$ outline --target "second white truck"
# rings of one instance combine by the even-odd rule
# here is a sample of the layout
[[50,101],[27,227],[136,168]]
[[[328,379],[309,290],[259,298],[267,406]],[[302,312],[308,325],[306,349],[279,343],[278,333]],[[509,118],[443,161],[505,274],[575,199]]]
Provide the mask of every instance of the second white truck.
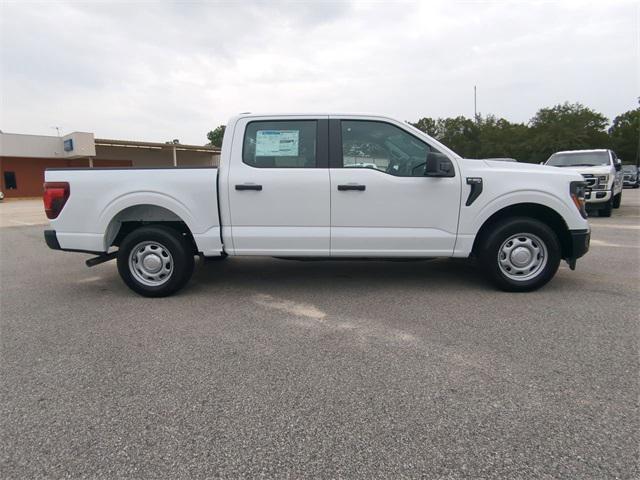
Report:
[[294,258],[386,258],[475,257],[488,278],[500,288],[509,291],[528,291],[544,285],[554,276],[562,259],[575,269],[576,260],[588,251],[590,234],[584,206],[585,181],[579,173],[539,165],[464,159],[432,138],[404,122],[381,116],[317,114],[269,115],[242,114],[227,122],[219,168],[113,168],[47,169],[45,176],[44,204],[51,225],[44,233],[49,248],[97,254],[86,263],[91,266],[117,257],[118,270],[126,285],[143,296],[171,295],[187,283],[194,268],[194,255],[219,258],[242,255]]
[[587,184],[585,196],[587,212],[596,211],[602,216],[610,217],[613,209],[621,207],[623,188],[623,179],[622,164],[613,151],[605,149],[597,149],[593,150],[581,150],[554,152],[544,165],[564,168],[581,174]]

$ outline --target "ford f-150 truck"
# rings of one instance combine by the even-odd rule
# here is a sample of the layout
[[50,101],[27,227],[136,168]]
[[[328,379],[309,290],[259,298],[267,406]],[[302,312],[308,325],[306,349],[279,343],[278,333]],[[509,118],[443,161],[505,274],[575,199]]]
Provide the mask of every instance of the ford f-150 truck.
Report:
[[267,115],[243,114],[229,120],[223,142],[219,168],[102,168],[46,169],[44,203],[50,226],[44,233],[47,245],[52,249],[96,253],[87,263],[91,266],[116,257],[120,277],[133,290],[144,296],[166,296],[186,285],[193,271],[195,256],[220,258],[239,255],[306,259],[367,258],[475,257],[487,276],[500,288],[509,291],[531,291],[550,281],[563,258],[574,270],[577,259],[588,251],[590,232],[584,208],[585,182],[579,173],[539,165],[464,159],[434,139],[406,123],[378,115]]
[[622,165],[614,151],[603,149],[595,150],[578,150],[557,152],[550,156],[545,165],[565,168],[580,173],[584,178],[587,184],[585,196],[586,200],[587,211],[598,211],[599,215],[610,218],[613,208],[619,208],[622,200],[623,180]]

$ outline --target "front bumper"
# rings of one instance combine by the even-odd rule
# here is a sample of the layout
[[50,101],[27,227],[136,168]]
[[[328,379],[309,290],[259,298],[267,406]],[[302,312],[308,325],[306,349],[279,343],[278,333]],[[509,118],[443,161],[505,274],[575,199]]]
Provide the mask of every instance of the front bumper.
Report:
[[587,204],[594,204],[605,203],[609,201],[612,197],[612,190],[588,190],[585,195],[585,200]]
[[583,256],[588,252],[590,244],[590,230],[573,230],[569,231],[571,238],[571,256],[566,259],[571,269],[575,269],[577,259]]

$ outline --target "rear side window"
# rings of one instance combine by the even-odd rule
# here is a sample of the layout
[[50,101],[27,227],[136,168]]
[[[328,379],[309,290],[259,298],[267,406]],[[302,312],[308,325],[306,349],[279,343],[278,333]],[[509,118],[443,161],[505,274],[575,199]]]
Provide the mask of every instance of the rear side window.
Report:
[[318,165],[316,160],[317,142],[317,122],[313,120],[303,120],[299,121],[262,121],[250,122],[246,127],[243,145],[243,162],[253,167],[264,168],[314,168]]

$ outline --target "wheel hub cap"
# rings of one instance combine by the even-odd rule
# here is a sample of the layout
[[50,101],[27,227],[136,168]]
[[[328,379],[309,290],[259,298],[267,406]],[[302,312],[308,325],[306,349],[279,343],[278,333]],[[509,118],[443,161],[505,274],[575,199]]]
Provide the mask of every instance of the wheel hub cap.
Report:
[[142,261],[142,262],[145,269],[150,272],[157,272],[162,266],[162,262],[159,256],[154,254],[147,254]]
[[514,265],[521,267],[526,266],[531,261],[532,257],[532,253],[529,249],[522,247],[516,247],[511,253],[511,260]]
[[140,243],[133,248],[129,255],[129,269],[133,277],[142,284],[148,286],[160,286],[167,282],[171,277],[174,269],[172,256],[169,250],[163,245],[154,241],[146,241]]
[[546,244],[536,235],[529,233],[520,233],[510,237],[503,243],[498,252],[498,265],[502,274],[510,279],[518,281],[525,281],[534,278],[543,271],[547,263],[548,252]]

